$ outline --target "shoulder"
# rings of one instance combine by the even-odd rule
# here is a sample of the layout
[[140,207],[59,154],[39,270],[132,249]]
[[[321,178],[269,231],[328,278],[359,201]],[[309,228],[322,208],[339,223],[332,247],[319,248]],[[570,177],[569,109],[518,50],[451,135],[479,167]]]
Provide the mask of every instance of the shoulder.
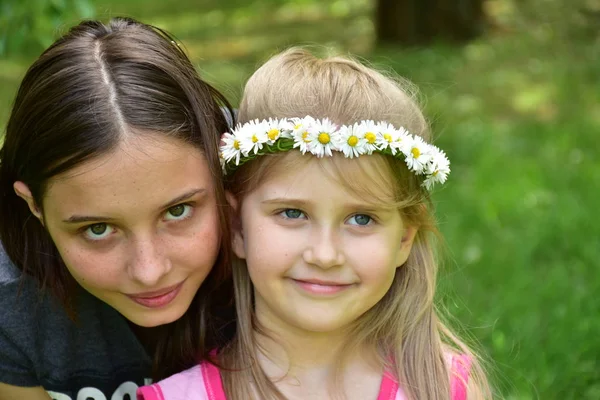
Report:
[[[23,276],[22,273],[11,261],[0,243],[0,308],[7,311],[0,314],[0,321],[10,320],[15,314],[19,314],[18,316],[21,324],[25,322],[21,320],[21,313],[28,315],[32,314],[32,306],[41,301],[41,293],[37,284],[27,276]],[[0,328],[4,325],[0,322]]]
[[60,302],[48,292],[44,294],[33,280],[21,276],[20,272],[8,259],[0,246],[0,327],[0,383],[22,387],[42,386],[46,390],[67,394],[75,399],[79,389],[92,385],[106,393],[113,393],[122,382],[129,381],[141,384],[150,371],[151,361],[141,345],[118,312],[83,290],[77,304],[77,321],[70,319]]
[[30,280],[21,279],[21,272],[9,259],[0,244],[0,310],[0,360],[0,382],[18,386],[38,386],[39,382],[34,372],[36,363],[32,349],[35,341],[36,312],[35,305],[39,293],[36,289],[36,285]]
[[61,314],[63,308],[49,296],[44,296],[35,282],[26,276],[22,276],[21,271],[13,265],[0,245],[0,309],[4,310],[0,314],[0,351],[3,347],[5,340],[12,339],[15,346],[25,342],[31,345],[38,327],[44,319],[53,318]]
[[21,274],[20,270],[11,262],[3,247],[0,241],[0,286],[11,284],[19,281]]
[[138,391],[138,400],[212,400],[208,395],[203,372],[203,365],[201,364],[171,376],[152,385],[141,387]]

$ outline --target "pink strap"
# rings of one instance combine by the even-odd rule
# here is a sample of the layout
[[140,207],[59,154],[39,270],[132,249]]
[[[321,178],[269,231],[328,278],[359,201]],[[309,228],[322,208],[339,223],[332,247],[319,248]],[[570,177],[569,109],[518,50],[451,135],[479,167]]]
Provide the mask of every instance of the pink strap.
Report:
[[202,376],[205,383],[207,394],[209,400],[226,400],[225,392],[223,387],[219,369],[214,365],[210,363],[205,361],[201,365]]
[[469,372],[471,364],[471,358],[465,354],[460,355],[456,355],[452,357],[451,382],[451,388],[452,400],[467,400],[467,389]]
[[378,396],[376,400],[394,400],[396,397],[399,388],[397,380],[394,378],[393,374],[388,371],[385,371],[382,379]]
[[137,391],[137,400],[165,400],[161,388],[157,383],[152,385],[139,387]]
[[[451,396],[452,400],[467,400],[467,391],[468,377],[471,364],[471,358],[465,354],[457,355],[451,357]],[[404,399],[405,397],[402,390],[400,389],[397,381],[394,376],[390,371],[386,371],[382,379],[380,390],[377,400],[385,400]]]

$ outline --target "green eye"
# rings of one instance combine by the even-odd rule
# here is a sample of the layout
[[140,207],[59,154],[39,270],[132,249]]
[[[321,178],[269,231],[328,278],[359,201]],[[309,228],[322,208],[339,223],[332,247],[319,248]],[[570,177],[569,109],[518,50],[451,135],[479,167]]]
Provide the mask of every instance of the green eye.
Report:
[[286,218],[295,219],[301,218],[301,217],[303,214],[300,210],[296,209],[288,209],[283,212]]
[[192,209],[191,205],[185,204],[179,204],[168,209],[164,219],[173,221],[182,220],[187,218],[191,215]]
[[185,206],[183,205],[179,205],[172,207],[168,210],[171,216],[178,217],[182,216],[184,214],[185,210]]
[[84,233],[87,239],[94,241],[97,241],[105,239],[115,232],[115,228],[106,223],[98,223],[87,226]]
[[99,236],[103,235],[107,230],[107,224],[103,223],[100,223],[92,225],[89,228],[90,232],[94,235]]

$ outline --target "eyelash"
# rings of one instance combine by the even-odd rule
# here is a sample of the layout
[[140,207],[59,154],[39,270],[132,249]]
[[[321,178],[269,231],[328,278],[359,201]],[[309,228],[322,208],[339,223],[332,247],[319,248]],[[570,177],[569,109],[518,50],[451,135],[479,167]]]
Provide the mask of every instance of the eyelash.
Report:
[[369,218],[369,222],[365,225],[355,224],[351,224],[354,226],[364,227],[368,227],[378,222],[376,218],[369,214],[361,213],[357,213],[352,215],[346,220],[348,220],[357,216],[365,216]]
[[[100,242],[106,240],[112,233],[105,237],[99,238],[93,238],[87,233],[91,228],[98,225],[105,225],[107,229],[111,229],[116,232],[116,228],[111,225],[113,224],[98,222],[82,227],[80,233],[83,235],[85,239],[91,242]],[[170,207],[164,211],[163,215],[166,215],[171,210],[176,207],[182,206],[187,207],[184,211],[188,210],[188,215],[182,218],[178,219],[173,219],[169,220],[163,218],[163,220],[169,223],[173,223],[180,222],[187,220],[193,216],[195,210],[192,204],[188,203],[182,203]]]
[[188,213],[188,214],[181,218],[168,220],[168,221],[177,222],[183,221],[189,219],[193,215],[195,210],[192,204],[188,203],[181,203],[168,208],[164,213],[165,214],[169,213],[168,212],[176,207],[184,206],[185,207],[184,212],[184,214],[187,209]]
[[299,212],[306,217],[306,213],[298,209],[290,208],[286,208],[288,209],[284,209],[276,211],[276,215],[281,216],[283,219],[288,220],[297,220],[301,218],[294,218],[288,217],[288,216],[284,214],[289,211],[297,211]]

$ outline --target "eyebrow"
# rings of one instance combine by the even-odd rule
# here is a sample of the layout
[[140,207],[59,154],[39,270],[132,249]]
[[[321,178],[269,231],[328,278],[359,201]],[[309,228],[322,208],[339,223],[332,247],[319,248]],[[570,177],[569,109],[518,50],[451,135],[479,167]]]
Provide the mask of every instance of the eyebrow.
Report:
[[[109,222],[117,219],[109,217],[104,216],[82,215],[73,215],[67,219],[63,220],[64,223],[75,224],[79,223],[88,222],[104,221]],[[189,191],[171,200],[167,203],[162,206],[161,209],[166,209],[173,206],[198,194],[204,194],[207,190],[202,188],[198,188]]]
[[[280,197],[278,198],[266,199],[260,203],[268,205],[273,204],[279,204],[288,205],[300,208],[310,204],[311,206],[312,202],[299,199],[289,198],[284,198]],[[392,211],[385,208],[379,207],[373,205],[357,203],[344,203],[339,205],[339,207],[344,209],[359,210],[363,212],[383,212]]]
[[300,207],[310,203],[303,200],[290,198],[270,198],[272,199],[267,199],[262,201],[261,203],[264,204],[283,204],[296,206]]

